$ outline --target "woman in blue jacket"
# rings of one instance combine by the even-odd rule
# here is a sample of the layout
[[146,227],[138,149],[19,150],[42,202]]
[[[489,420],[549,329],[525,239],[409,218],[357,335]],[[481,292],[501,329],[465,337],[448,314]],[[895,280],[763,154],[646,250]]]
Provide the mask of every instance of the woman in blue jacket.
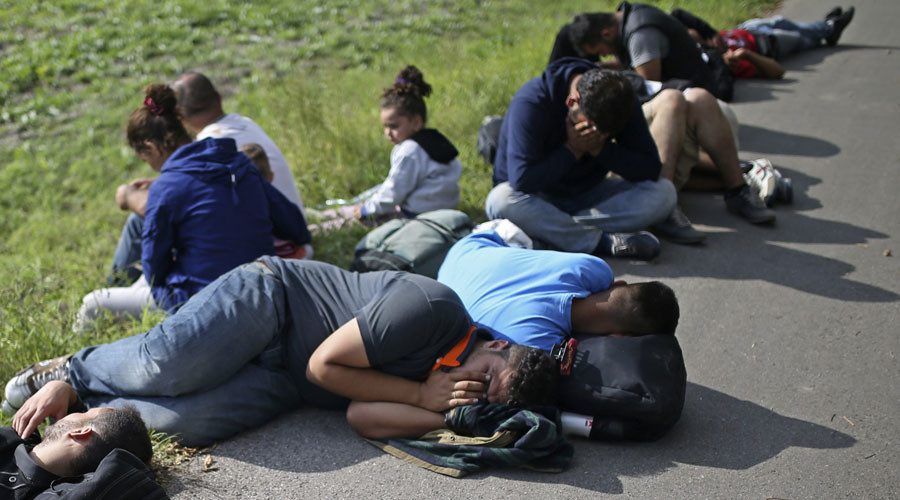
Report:
[[126,314],[139,318],[144,308],[173,312],[190,297],[226,271],[264,255],[274,255],[273,236],[302,245],[312,239],[300,210],[260,176],[256,168],[244,154],[238,151],[234,140],[209,138],[193,143],[180,122],[173,90],[164,84],[151,84],[144,89],[146,96],[143,105],[131,114],[127,129],[128,143],[140,158],[161,175],[149,185],[142,239],[142,277],[131,287],[95,290],[85,297],[76,322],[76,330],[84,330],[104,308],[117,315]]

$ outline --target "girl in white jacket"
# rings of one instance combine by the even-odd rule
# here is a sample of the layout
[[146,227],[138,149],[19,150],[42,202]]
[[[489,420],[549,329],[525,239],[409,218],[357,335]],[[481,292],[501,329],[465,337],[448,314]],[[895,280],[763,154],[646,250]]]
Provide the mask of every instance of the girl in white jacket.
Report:
[[337,220],[319,224],[323,228],[339,227],[345,221],[351,219],[374,223],[397,217],[414,217],[421,213],[444,208],[456,208],[459,200],[458,182],[461,172],[461,165],[457,157],[459,152],[448,139],[435,129],[425,128],[427,111],[424,99],[431,94],[431,86],[425,82],[422,73],[414,66],[408,66],[401,70],[393,84],[383,91],[381,105],[381,118],[386,138],[396,145],[391,152],[391,167],[386,180],[357,197],[354,204],[331,211],[320,212],[324,217],[337,216]]

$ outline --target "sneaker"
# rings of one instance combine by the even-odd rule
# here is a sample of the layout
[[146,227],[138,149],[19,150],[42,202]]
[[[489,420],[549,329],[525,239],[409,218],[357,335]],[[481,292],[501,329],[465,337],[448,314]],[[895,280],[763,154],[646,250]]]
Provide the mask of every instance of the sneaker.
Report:
[[767,206],[771,207],[774,203],[777,187],[777,181],[771,163],[765,158],[751,161],[752,166],[748,172],[744,174],[745,181]]
[[825,38],[826,43],[830,46],[835,46],[837,43],[844,29],[845,29],[852,19],[855,11],[855,7],[849,7],[847,10],[842,12],[841,14],[826,21],[828,23],[832,26],[832,33]]
[[773,167],[770,161],[764,158],[746,162],[741,162],[741,167],[744,174],[745,182],[758,192],[762,200],[770,207],[777,201],[788,204],[792,203],[793,195],[792,183],[791,179],[782,175],[780,171]]
[[604,233],[598,246],[595,252],[600,255],[645,260],[651,260],[659,254],[660,250],[659,240],[649,232],[643,231],[633,233]]
[[652,226],[651,230],[657,235],[675,243],[684,244],[695,244],[700,243],[705,239],[706,235],[696,230],[692,225],[690,221],[679,208],[676,206],[667,218],[659,224]]
[[774,167],[772,170],[776,180],[775,200],[787,204],[791,204],[793,199],[793,191],[791,178],[785,177],[776,169]]
[[770,223],[774,221],[776,217],[775,213],[771,210],[767,208],[757,193],[750,186],[744,185],[737,194],[726,193],[724,199],[728,210],[739,215],[754,224]]
[[29,398],[50,381],[57,380],[69,383],[69,361],[72,354],[39,362],[19,372],[5,385],[5,400],[3,406],[4,415],[11,409],[13,413],[21,407],[25,402]]

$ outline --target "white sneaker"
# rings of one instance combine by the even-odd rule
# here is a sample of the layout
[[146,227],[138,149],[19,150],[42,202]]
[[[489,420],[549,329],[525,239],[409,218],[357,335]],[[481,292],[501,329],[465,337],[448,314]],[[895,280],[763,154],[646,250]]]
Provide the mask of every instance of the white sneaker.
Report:
[[762,158],[749,162],[751,166],[748,172],[744,173],[744,179],[751,188],[768,207],[774,204],[777,187],[777,180],[774,172],[774,168],[769,160]]
[[761,199],[771,208],[776,201],[788,204],[792,203],[793,197],[792,178],[783,176],[771,163],[768,159],[761,158],[756,160],[740,162],[745,180],[754,191],[758,192]]

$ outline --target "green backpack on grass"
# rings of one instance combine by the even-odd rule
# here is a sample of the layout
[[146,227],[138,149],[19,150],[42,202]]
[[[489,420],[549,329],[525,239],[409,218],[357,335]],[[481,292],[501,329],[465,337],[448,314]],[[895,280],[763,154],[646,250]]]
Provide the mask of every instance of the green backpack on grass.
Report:
[[474,225],[466,214],[457,210],[443,209],[423,213],[413,219],[396,219],[388,221],[370,232],[356,245],[354,258],[349,270],[361,272],[385,270],[401,270],[436,278],[439,269],[450,247],[457,241],[470,233]]

